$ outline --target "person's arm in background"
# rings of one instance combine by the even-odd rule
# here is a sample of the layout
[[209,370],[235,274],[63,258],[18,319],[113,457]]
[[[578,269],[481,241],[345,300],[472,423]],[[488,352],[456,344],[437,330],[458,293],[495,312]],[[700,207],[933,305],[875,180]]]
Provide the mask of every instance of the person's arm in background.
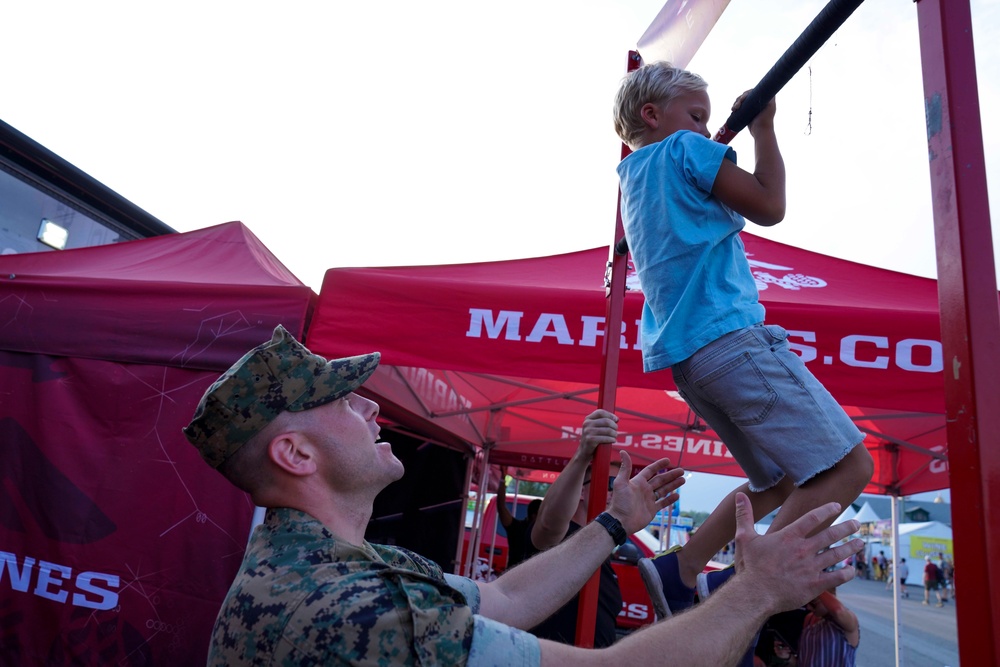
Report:
[[514,517],[509,510],[506,503],[506,482],[507,470],[505,466],[500,468],[501,478],[496,495],[497,511],[500,523],[505,529],[510,527],[514,520]]
[[614,443],[617,438],[617,418],[613,413],[603,410],[596,410],[584,420],[579,445],[570,460],[546,493],[530,533],[530,541],[538,551],[549,549],[562,542],[568,531],[570,522],[580,505],[583,483],[597,446],[604,443]]
[[818,598],[826,608],[828,618],[841,628],[847,642],[853,647],[857,648],[860,638],[860,626],[857,616],[850,610],[833,594],[827,591],[818,596]]
[[[521,629],[531,628],[549,616],[574,596],[611,553],[615,545],[607,529],[594,521],[557,546],[540,553],[507,570],[496,580],[488,582],[475,582],[481,594],[480,614],[484,616]],[[676,491],[684,482],[682,469],[667,470],[669,459],[661,459],[647,466],[634,477],[630,477],[632,466],[627,452],[621,452],[621,474],[615,479],[613,500],[607,512],[619,520],[628,535],[647,525],[660,509],[679,499]]]

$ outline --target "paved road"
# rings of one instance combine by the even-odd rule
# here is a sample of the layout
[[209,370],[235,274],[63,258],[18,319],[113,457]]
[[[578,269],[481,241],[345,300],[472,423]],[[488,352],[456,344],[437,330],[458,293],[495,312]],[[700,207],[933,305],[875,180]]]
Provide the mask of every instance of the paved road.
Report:
[[[901,625],[900,629],[902,653],[900,664],[905,667],[958,667],[957,625],[954,603],[950,601],[942,608],[937,608],[932,594],[930,605],[922,605],[923,589],[912,585],[908,587],[910,597],[900,600]],[[893,602],[891,592],[886,590],[885,583],[858,579],[852,581],[838,588],[838,596],[859,618],[861,634],[857,663],[858,667],[895,667],[895,658]]]

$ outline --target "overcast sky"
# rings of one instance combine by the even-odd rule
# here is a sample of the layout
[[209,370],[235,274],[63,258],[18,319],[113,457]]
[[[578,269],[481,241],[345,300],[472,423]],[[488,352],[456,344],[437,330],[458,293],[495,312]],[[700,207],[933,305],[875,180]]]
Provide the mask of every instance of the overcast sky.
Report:
[[[318,291],[329,267],[471,262],[560,253],[609,244],[613,235],[620,145],[610,122],[611,103],[631,49],[664,4],[662,0],[513,0],[499,4],[452,0],[359,2],[25,2],[4,7],[2,119],[180,232],[240,219],[302,280]],[[868,0],[778,95],[778,134],[788,170],[789,207],[786,221],[762,234],[779,241],[870,264],[927,276],[936,275],[915,3],[910,0]],[[736,95],[754,85],[827,3],[815,0],[733,0],[689,67],[707,78],[714,107],[711,126],[721,126]],[[972,0],[982,117],[995,117],[1000,107],[1000,0]],[[1000,138],[995,123],[983,128],[990,191],[996,197]],[[752,167],[753,142],[746,131],[732,142],[744,167]]]

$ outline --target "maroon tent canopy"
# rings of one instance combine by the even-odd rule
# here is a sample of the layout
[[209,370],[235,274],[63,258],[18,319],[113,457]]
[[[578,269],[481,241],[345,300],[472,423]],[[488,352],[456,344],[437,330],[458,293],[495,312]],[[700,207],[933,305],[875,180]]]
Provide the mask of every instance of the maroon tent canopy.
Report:
[[0,257],[0,448],[0,609],[2,615],[1,664],[203,665],[213,621],[243,554],[253,511],[251,501],[203,463],[181,433],[205,388],[247,350],[265,340],[279,322],[300,336],[315,298],[241,223],[235,222],[189,233],[77,250]]
[[[366,387],[387,404],[394,419],[435,424],[490,452],[490,462],[559,470],[575,448],[574,436],[586,414],[596,407],[605,319],[605,275],[609,250],[598,248],[564,255],[488,263],[413,267],[331,269],[326,274],[315,318],[308,332],[308,345],[318,353],[336,357],[381,350],[384,366]],[[941,350],[936,282],[833,258],[746,234],[742,236],[770,321],[788,328],[793,346],[864,430],[878,467],[868,492],[909,494],[948,487]],[[719,439],[692,415],[675,393],[669,373],[643,374],[637,335],[643,297],[633,274],[625,301],[616,409],[621,418],[619,448],[626,448],[643,462],[668,454],[676,464],[692,470],[735,475],[742,474]]]

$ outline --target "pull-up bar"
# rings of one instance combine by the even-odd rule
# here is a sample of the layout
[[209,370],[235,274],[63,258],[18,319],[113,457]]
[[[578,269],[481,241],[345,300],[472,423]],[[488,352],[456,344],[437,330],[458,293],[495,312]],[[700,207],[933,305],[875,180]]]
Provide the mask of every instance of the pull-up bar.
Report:
[[[768,103],[817,51],[861,4],[864,0],[831,0],[776,62],[751,91],[738,109],[732,113],[713,138],[717,142],[727,144],[759,114]],[[614,246],[615,254],[622,255],[629,253],[627,242],[623,235]]]
[[802,67],[861,4],[864,0],[831,0],[764,76],[752,90],[739,108],[730,115],[723,127],[719,129],[714,137],[716,141],[727,144],[759,114],[767,104]]

